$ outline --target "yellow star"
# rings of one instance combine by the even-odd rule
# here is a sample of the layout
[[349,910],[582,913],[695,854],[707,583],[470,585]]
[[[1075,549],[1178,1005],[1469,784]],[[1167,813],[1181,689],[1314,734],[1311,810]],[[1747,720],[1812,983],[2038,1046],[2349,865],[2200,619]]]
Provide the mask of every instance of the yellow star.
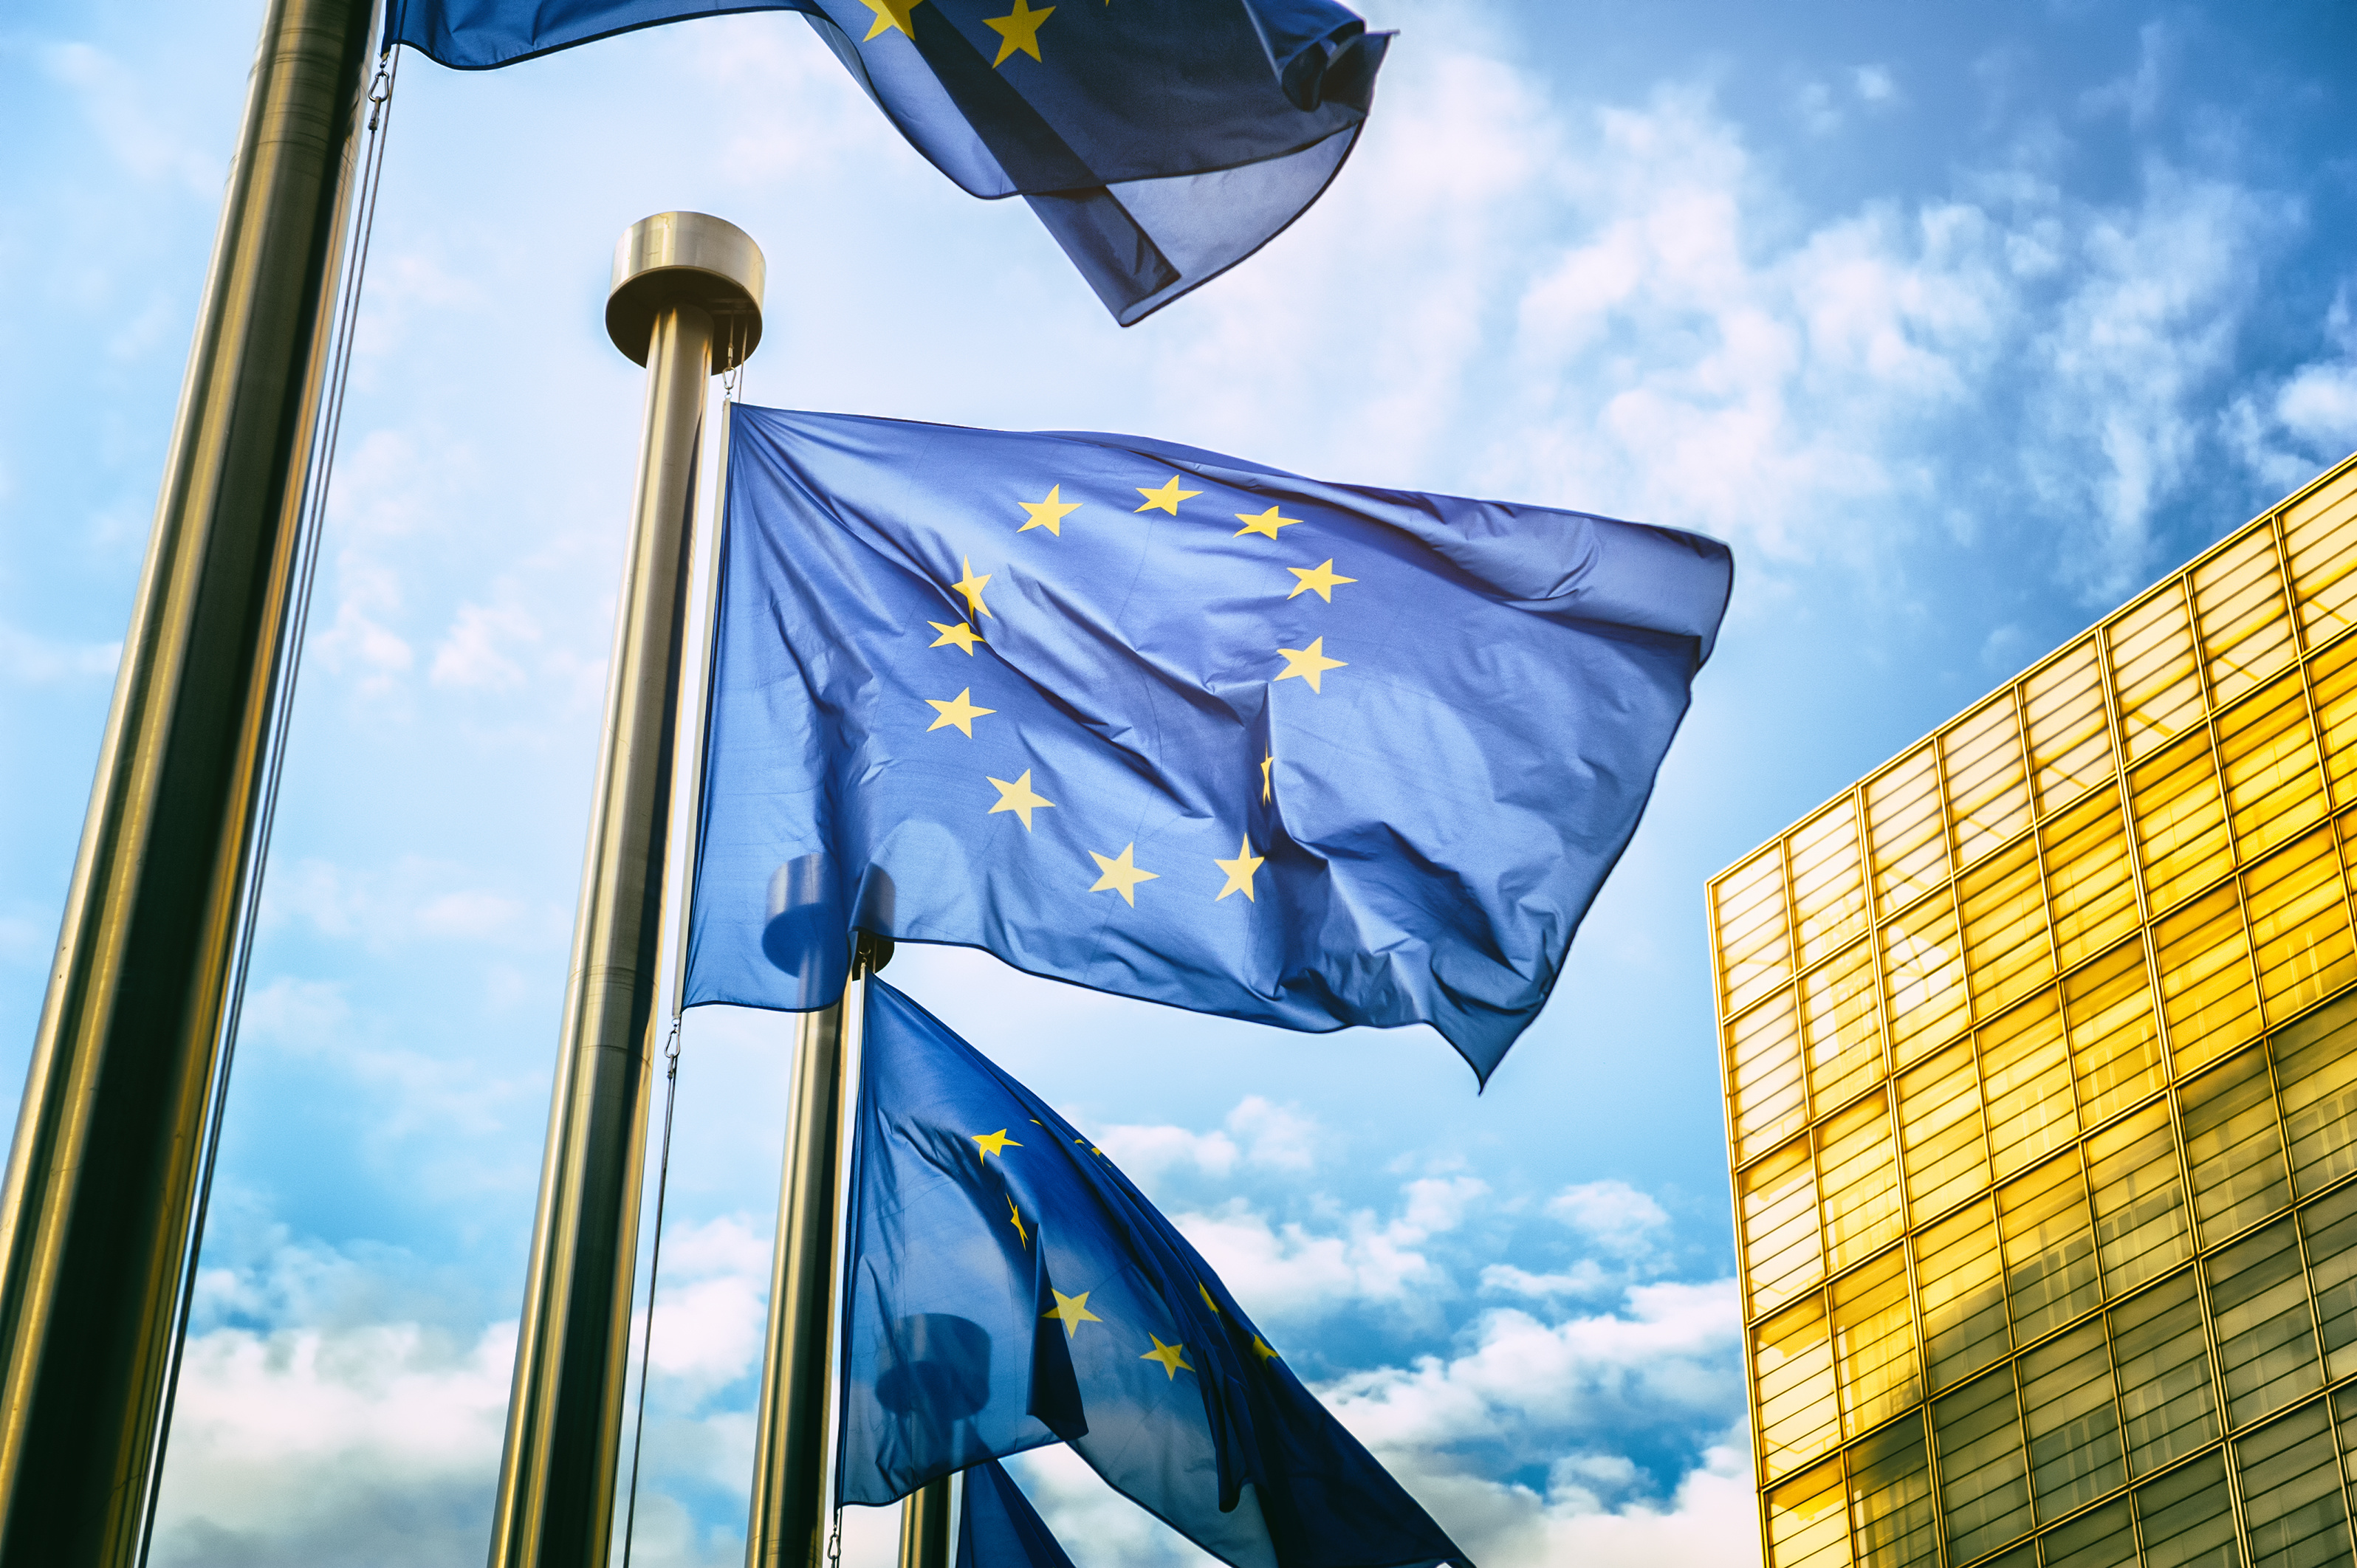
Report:
[[1260,766],[1263,780],[1263,798],[1265,804],[1271,800],[1272,790],[1272,782],[1273,753],[1267,753]]
[[1136,487],[1137,492],[1146,499],[1135,510],[1141,512],[1149,510],[1161,510],[1175,517],[1178,513],[1178,504],[1180,500],[1198,496],[1204,492],[1181,488],[1181,475],[1175,473],[1163,486],[1154,489]]
[[925,700],[939,712],[936,720],[928,726],[928,732],[953,725],[970,739],[973,735],[972,724],[974,719],[996,711],[974,705],[970,702],[970,686],[952,700]]
[[1184,1343],[1166,1345],[1157,1337],[1149,1334],[1156,1348],[1142,1355],[1139,1359],[1156,1360],[1164,1366],[1167,1379],[1175,1380],[1177,1369],[1195,1370],[1183,1358]]
[[1018,49],[1037,61],[1042,59],[1037,36],[1040,25],[1052,15],[1055,7],[1051,5],[1036,11],[1029,9],[1027,0],[1013,0],[1013,11],[1006,16],[984,19],[986,25],[1001,35],[1001,43],[994,65],[1000,68]]
[[1008,1198],[1010,1209],[1011,1223],[1017,1231],[1019,1240],[1028,1246],[1029,1237],[1023,1225],[1018,1209],[1010,1195]]
[[1199,1291],[1204,1303],[1215,1315],[1221,1311],[1216,1302],[1210,1295],[1207,1287],[1199,1281]]
[[985,640],[976,634],[969,623],[937,623],[927,621],[941,635],[930,646],[935,648],[945,646],[954,646],[972,655],[975,645]]
[[1255,1352],[1265,1362],[1277,1358],[1277,1354],[1272,1347],[1268,1346],[1262,1337],[1255,1335],[1253,1341],[1253,1348]]
[[1041,1315],[1042,1318],[1060,1319],[1067,1330],[1068,1340],[1076,1336],[1078,1326],[1083,1322],[1103,1322],[1101,1318],[1088,1310],[1086,1305],[1090,1293],[1084,1292],[1070,1296],[1050,1288],[1057,1303],[1055,1307]]
[[1247,836],[1240,844],[1238,856],[1231,861],[1214,857],[1214,862],[1225,874],[1226,883],[1215,897],[1215,901],[1222,900],[1232,894],[1242,891],[1250,902],[1254,899],[1253,878],[1257,870],[1265,862],[1265,857],[1253,855]]
[[1286,660],[1286,668],[1274,679],[1278,681],[1297,676],[1306,679],[1314,693],[1321,691],[1320,681],[1323,672],[1333,669],[1346,667],[1346,661],[1329,660],[1322,654],[1322,637],[1312,640],[1307,650],[1281,649],[1277,651]]
[[1314,590],[1325,602],[1331,603],[1331,589],[1337,585],[1353,583],[1358,580],[1333,573],[1333,560],[1329,558],[1315,569],[1286,568],[1298,579],[1296,586],[1286,596],[1288,600],[1307,590]]
[[1028,521],[1018,529],[1018,533],[1038,527],[1045,527],[1051,534],[1060,537],[1060,519],[1080,508],[1082,503],[1064,503],[1060,501],[1060,484],[1053,486],[1046,498],[1039,503],[1018,502],[1028,517]]
[[1277,506],[1272,506],[1262,514],[1233,514],[1244,526],[1237,531],[1234,536],[1240,537],[1246,533],[1261,534],[1273,540],[1277,539],[1282,527],[1297,524],[1301,520],[1282,518]]
[[981,1148],[983,1155],[1003,1155],[1004,1149],[1008,1146],[1023,1146],[1020,1143],[1009,1137],[1005,1128],[990,1134],[974,1134],[970,1136]]
[[1032,811],[1038,808],[1051,808],[1056,804],[1035,793],[1031,787],[1031,770],[1026,769],[1017,780],[1011,782],[986,776],[1000,793],[999,801],[988,808],[987,815],[1009,811],[1017,813],[1028,832],[1032,827]]
[[911,13],[924,0],[862,0],[875,15],[874,22],[863,41],[872,41],[888,29],[896,28],[913,40]]
[[1160,875],[1136,868],[1133,862],[1134,843],[1112,858],[1090,851],[1102,874],[1088,891],[1115,890],[1119,892],[1126,903],[1135,908],[1134,887],[1146,880],[1156,879]]
[[988,573],[978,577],[973,574],[969,559],[962,557],[963,575],[960,581],[952,585],[952,590],[962,593],[968,602],[971,614],[987,618],[992,616],[982,597],[982,591],[992,576]]

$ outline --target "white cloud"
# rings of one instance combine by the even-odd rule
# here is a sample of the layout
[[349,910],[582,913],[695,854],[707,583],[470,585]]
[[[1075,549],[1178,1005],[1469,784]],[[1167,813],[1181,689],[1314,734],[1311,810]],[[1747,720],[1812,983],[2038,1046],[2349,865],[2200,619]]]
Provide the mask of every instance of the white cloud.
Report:
[[1248,1312],[1271,1320],[1316,1317],[1361,1303],[1388,1305],[1419,1316],[1430,1316],[1433,1302],[1454,1292],[1449,1273],[1417,1248],[1461,1224],[1469,1208],[1490,1191],[1485,1183],[1469,1176],[1420,1178],[1405,1185],[1399,1217],[1382,1223],[1371,1209],[1332,1214],[1317,1229],[1299,1221],[1275,1222],[1239,1197],[1214,1211],[1175,1214],[1172,1220],[1197,1248]]
[[506,650],[538,640],[541,629],[528,614],[515,606],[490,607],[463,604],[450,630],[436,650],[429,678],[437,686],[512,689],[524,683],[525,673]]
[[41,685],[113,677],[122,650],[122,642],[70,642],[48,639],[0,622],[0,676],[22,685]]
[[1190,1166],[1211,1176],[1227,1177],[1241,1165],[1263,1169],[1305,1171],[1314,1165],[1318,1123],[1290,1107],[1275,1105],[1258,1094],[1243,1099],[1228,1114],[1222,1129],[1201,1133],[1169,1124],[1111,1125],[1093,1134],[1096,1144],[1135,1180],[1145,1183],[1170,1170]]
[[136,71],[111,54],[83,42],[60,42],[41,49],[41,66],[50,80],[69,89],[80,102],[85,122],[124,169],[140,181],[170,180],[196,196],[210,196],[221,188],[221,163],[212,149],[196,145],[154,119],[156,101]]
[[1665,1210],[1650,1196],[1615,1178],[1569,1186],[1548,1202],[1547,1210],[1609,1251],[1625,1254],[1646,1251],[1667,1228],[1671,1219]]

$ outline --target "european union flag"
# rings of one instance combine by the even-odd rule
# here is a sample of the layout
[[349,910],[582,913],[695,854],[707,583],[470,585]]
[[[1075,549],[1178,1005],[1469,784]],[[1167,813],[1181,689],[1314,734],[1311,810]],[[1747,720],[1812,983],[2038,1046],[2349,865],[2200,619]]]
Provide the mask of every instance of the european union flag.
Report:
[[1697,536],[1558,510],[1329,484],[1172,444],[1103,435],[1014,434],[739,406],[735,417],[686,1001],[808,1010],[840,996],[852,926],[904,940],[980,946],[1021,969],[1131,996],[1306,1030],[1431,1023],[1486,1077],[1543,1004],[1592,897],[1631,836],[1722,615],[1732,571],[1726,547]]
[[954,1568],[1075,1568],[1071,1560],[1003,1466],[993,1459],[965,1470]]
[[1389,35],[1368,33],[1361,17],[1330,0],[1206,0],[1034,5],[1028,0],[388,0],[387,38],[457,69],[490,69],[629,30],[698,16],[754,10],[802,12],[880,109],[927,159],[974,197],[1023,195],[1117,319],[1127,326],[1249,256],[1308,208],[1340,169],[1363,124]]
[[888,1504],[933,1477],[1063,1439],[1115,1488],[1237,1568],[1394,1568],[1446,1563],[1471,1568],[1449,1539],[1301,1384],[1186,1240],[1089,1142],[1028,1090],[888,983],[869,982],[852,1165],[839,1501]]

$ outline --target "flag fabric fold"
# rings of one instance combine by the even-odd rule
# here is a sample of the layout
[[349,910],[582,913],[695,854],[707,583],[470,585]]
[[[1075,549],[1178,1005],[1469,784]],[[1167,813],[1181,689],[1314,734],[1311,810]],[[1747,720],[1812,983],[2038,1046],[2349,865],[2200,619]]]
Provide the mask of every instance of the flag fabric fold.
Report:
[[1062,1439],[1111,1485],[1215,1555],[1239,1568],[1406,1568],[1467,1562],[1445,1534],[1306,1389],[1192,1248],[1085,1136],[901,993],[877,979],[868,983],[850,1185],[838,1500],[888,1504],[937,1477]]
[[1716,541],[1574,512],[1324,483],[1174,444],[1103,435],[1012,434],[741,406],[735,411],[686,1001],[806,1010],[840,997],[852,927],[900,940],[981,947],[1021,969],[1121,994],[1305,1030],[1430,1023],[1486,1078],[1544,1004],[1593,897],[1631,835],[1726,606],[1732,563]]
[[456,69],[494,69],[625,31],[694,17],[756,10],[801,12],[882,111],[921,154],[969,193],[987,199],[1022,195],[1116,318],[1128,326],[1251,254],[1314,202],[1356,144],[1388,40],[1333,0],[1197,0],[1186,5],[1033,5],[1021,0],[388,0],[387,37]]
[[1005,1468],[994,1460],[969,1468],[964,1473],[954,1568],[1075,1568],[1073,1563]]

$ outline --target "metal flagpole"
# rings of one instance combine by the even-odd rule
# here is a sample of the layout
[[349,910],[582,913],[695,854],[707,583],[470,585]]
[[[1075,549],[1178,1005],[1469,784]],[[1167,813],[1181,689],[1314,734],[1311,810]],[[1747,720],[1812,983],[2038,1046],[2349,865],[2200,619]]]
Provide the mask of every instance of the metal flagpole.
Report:
[[952,1477],[942,1477],[925,1485],[903,1501],[898,1568],[948,1568],[951,1548]]
[[121,1568],[135,1558],[217,1052],[281,657],[363,100],[373,0],[269,0],[151,533],[0,1204],[0,1568]]
[[695,476],[707,381],[758,347],[765,267],[759,248],[737,227],[707,215],[674,211],[640,220],[619,242],[607,313],[608,332],[620,351],[648,369],[641,447],[602,744],[489,1561],[491,1568],[601,1568],[608,1556],[624,1387],[660,967],[658,940],[679,718]]

